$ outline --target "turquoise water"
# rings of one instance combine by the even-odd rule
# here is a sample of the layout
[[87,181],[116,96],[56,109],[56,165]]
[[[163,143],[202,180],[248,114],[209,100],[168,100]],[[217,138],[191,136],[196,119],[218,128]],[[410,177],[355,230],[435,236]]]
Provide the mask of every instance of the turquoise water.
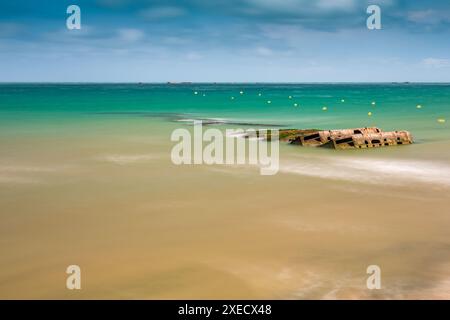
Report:
[[[315,128],[340,128],[376,125],[386,130],[403,129],[412,131],[416,138],[420,140],[450,138],[450,131],[447,123],[439,123],[436,119],[448,119],[450,115],[450,84],[180,84],[176,85],[170,84],[1,84],[0,89],[0,123],[4,130],[16,128],[22,125],[30,126],[54,122],[75,122],[88,118],[95,121],[111,117],[156,117],[165,120],[175,120],[195,118],[216,118],[245,121],[253,123],[278,124],[286,127]],[[418,110],[417,105],[423,106]]]
[[10,139],[15,137],[80,135],[95,136],[102,133],[102,126],[110,128],[108,134],[120,135],[133,127],[148,127],[150,134],[167,138],[174,126],[182,126],[187,123],[178,121],[197,119],[218,119],[230,122],[230,127],[241,128],[243,123],[256,124],[272,124],[287,128],[305,128],[334,129],[354,127],[376,126],[386,130],[410,130],[416,142],[446,142],[450,140],[448,121],[450,117],[450,84],[1,84],[0,89],[0,139]]

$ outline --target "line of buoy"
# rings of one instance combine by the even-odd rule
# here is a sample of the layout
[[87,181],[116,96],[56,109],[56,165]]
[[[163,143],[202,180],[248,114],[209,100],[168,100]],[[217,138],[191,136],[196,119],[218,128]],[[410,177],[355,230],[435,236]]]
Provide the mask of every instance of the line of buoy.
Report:
[[[437,121],[437,122],[442,124],[445,123],[446,123],[446,119],[442,118],[438,118]],[[422,105],[418,104],[416,106],[417,109],[422,109]],[[322,111],[327,111],[328,109],[325,105],[323,108],[322,106]],[[373,114],[370,110],[367,114],[369,117],[373,115]],[[377,102],[373,101],[372,100],[371,105],[375,106]],[[293,105],[294,107],[298,107],[299,105],[298,103],[294,103]],[[198,95],[199,93],[198,91],[194,91],[194,95]],[[340,99],[341,103],[345,103],[345,99]],[[272,102],[271,100],[267,100],[267,104],[271,104]],[[240,91],[239,94],[242,95],[244,94],[244,91]],[[231,100],[234,100],[235,98],[234,96],[230,96]],[[290,99],[294,98],[290,95],[287,97]],[[262,95],[262,93],[258,93],[258,96],[261,97]],[[207,96],[205,95],[207,94],[202,94],[203,97]]]

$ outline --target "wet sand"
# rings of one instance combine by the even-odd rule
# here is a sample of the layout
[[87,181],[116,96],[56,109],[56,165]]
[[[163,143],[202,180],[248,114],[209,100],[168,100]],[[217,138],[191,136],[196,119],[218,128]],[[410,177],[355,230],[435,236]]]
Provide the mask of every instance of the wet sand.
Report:
[[[251,166],[174,166],[170,160],[170,131],[179,125],[156,120],[136,118],[128,121],[117,119],[83,123],[82,127],[64,128],[65,135],[47,134],[32,130],[11,136],[3,135],[0,139],[0,219],[0,298],[9,299],[22,298],[191,299],[203,298],[326,299],[362,298],[377,299],[405,298],[412,299],[450,299],[450,217],[448,208],[450,183],[449,140],[375,150],[341,152],[286,146],[281,147],[281,169],[276,176],[260,176],[258,168]],[[82,272],[82,290],[66,290],[66,267],[72,264],[80,265]],[[368,290],[366,268],[373,264],[381,266],[382,290]]]

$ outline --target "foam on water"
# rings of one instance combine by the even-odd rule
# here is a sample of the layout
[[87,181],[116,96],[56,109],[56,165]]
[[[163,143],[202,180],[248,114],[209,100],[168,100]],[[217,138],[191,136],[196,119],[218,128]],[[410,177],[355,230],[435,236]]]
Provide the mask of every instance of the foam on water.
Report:
[[98,157],[97,156],[97,160],[102,161],[110,162],[115,164],[122,165],[141,163],[147,162],[158,158],[156,155],[152,154],[116,154],[112,155],[106,155]]
[[417,161],[406,160],[378,159],[367,159],[322,157],[316,156],[305,156],[300,157],[295,160],[282,161],[280,167],[280,172],[327,179],[340,180],[373,184],[406,185],[412,183],[422,183],[438,185],[442,187],[450,187],[450,165],[443,163],[423,160]]
[[45,179],[42,178],[45,176],[66,172],[72,166],[68,165],[26,165],[8,164],[0,165],[0,184],[6,185],[25,184],[33,184],[42,183]]

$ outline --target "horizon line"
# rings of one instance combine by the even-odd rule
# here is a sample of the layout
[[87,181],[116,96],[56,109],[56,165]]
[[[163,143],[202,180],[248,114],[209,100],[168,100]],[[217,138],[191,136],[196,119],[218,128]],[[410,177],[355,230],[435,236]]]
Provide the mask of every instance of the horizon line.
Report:
[[442,81],[376,81],[372,82],[364,81],[335,81],[329,82],[325,81],[303,82],[291,82],[263,81],[259,82],[246,81],[242,82],[218,81],[148,81],[150,82],[142,81],[78,81],[0,81],[0,85],[9,84],[155,84],[178,85],[203,84],[450,84],[450,82]]

